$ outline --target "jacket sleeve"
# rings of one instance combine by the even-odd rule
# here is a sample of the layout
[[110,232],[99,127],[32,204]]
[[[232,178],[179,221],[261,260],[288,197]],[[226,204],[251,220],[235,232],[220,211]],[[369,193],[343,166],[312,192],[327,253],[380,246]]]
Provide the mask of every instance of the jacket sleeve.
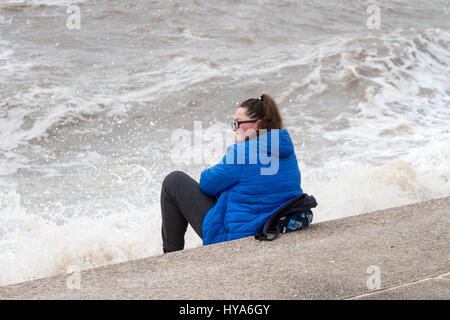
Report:
[[240,179],[240,174],[242,165],[236,163],[236,145],[232,145],[227,148],[227,152],[219,163],[214,166],[203,171],[201,175],[199,184],[202,191],[211,196],[217,197],[220,193],[238,183]]

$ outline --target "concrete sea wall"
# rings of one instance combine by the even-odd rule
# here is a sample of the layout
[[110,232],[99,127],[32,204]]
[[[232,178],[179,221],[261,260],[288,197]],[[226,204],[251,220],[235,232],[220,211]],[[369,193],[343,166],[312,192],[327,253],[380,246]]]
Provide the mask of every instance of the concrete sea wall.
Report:
[[284,235],[272,242],[260,242],[251,237],[228,242],[171,253],[83,271],[79,274],[63,275],[0,287],[0,299],[450,299],[450,252],[449,248],[450,212],[450,196],[413,204],[320,223],[312,224],[308,229]]

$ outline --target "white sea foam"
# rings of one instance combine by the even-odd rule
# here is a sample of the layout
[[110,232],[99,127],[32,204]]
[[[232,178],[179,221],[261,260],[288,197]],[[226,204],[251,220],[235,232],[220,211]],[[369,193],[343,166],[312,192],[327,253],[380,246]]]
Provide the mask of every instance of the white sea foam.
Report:
[[[170,160],[170,133],[181,127],[191,133],[193,121],[202,120],[204,135],[228,128],[225,123],[233,117],[236,104],[265,92],[271,94],[279,104],[287,127],[292,136],[302,172],[304,191],[315,196],[320,205],[314,210],[314,223],[423,200],[449,195],[450,139],[448,124],[450,118],[449,95],[450,36],[447,28],[421,27],[401,15],[403,3],[393,1],[385,8],[396,14],[393,25],[403,23],[403,28],[369,32],[360,24],[364,17],[355,18],[355,8],[361,9],[361,2],[349,2],[350,12],[335,2],[335,8],[345,21],[335,24],[322,3],[309,2],[307,11],[301,2],[270,2],[237,3],[240,15],[225,14],[229,8],[208,4],[183,8],[171,2],[121,2],[113,12],[103,17],[104,10],[112,10],[98,1],[91,6],[89,1],[32,0],[22,12],[24,1],[10,0],[0,2],[0,8],[16,6],[14,10],[2,10],[0,24],[0,159],[0,285],[63,273],[72,265],[87,268],[144,257],[161,253],[159,192],[162,180],[171,170],[182,169],[198,179],[201,170],[221,160],[218,155],[193,149],[191,158],[203,158],[203,164],[178,165]],[[93,16],[83,20],[80,32],[66,30],[64,17],[42,20],[40,14],[65,14],[57,6],[85,3],[82,13]],[[189,228],[187,247],[199,246],[202,240]],[[269,13],[277,24],[261,23],[259,11]],[[420,10],[420,22],[427,13],[434,21],[436,5],[430,2],[431,11]],[[389,23],[390,16],[383,15],[382,23]],[[60,25],[46,24],[52,21],[62,21]],[[47,36],[54,27],[59,31]],[[293,21],[301,15],[303,21]],[[212,28],[202,28],[205,22]]]
[[0,7],[15,6],[19,5],[30,6],[37,6],[41,5],[52,6],[67,6],[74,5],[90,1],[88,0],[2,0],[0,4]]
[[301,166],[304,178],[303,185],[304,190],[318,198],[319,205],[315,210],[315,222],[325,221],[378,210],[446,196],[450,195],[450,142],[432,142],[426,146],[413,149],[407,154],[396,160],[387,161],[379,165],[366,165],[356,162],[328,162],[322,170]]
[[[59,223],[52,222],[42,217],[37,212],[29,213],[20,205],[20,195],[13,189],[0,193],[0,250],[2,254],[0,261],[0,285],[24,281],[64,273],[71,265],[84,269],[141,258],[162,253],[162,248],[160,231],[161,221],[159,214],[159,206],[145,208],[129,207],[127,211],[116,212],[110,215],[97,218],[82,216]],[[194,247],[201,244],[201,240],[190,227],[187,232],[186,243],[187,248]]]

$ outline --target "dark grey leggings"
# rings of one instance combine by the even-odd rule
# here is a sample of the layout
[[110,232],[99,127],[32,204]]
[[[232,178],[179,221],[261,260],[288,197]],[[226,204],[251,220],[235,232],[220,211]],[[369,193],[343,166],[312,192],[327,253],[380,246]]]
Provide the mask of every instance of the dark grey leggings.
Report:
[[164,180],[162,185],[161,194],[162,228],[162,234],[163,248],[164,252],[170,252],[184,249],[184,236],[187,229],[188,223],[192,226],[196,233],[202,238],[202,227],[203,219],[210,208],[216,204],[217,199],[206,194],[201,190],[198,182],[182,171],[172,171]]

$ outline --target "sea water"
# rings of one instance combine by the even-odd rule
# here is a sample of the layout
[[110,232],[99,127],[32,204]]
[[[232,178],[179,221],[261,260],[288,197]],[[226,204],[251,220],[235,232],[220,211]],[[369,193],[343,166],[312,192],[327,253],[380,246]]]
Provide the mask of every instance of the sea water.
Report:
[[[202,153],[199,161],[173,161],[173,131],[183,128],[194,139],[195,123],[201,123],[203,140],[217,132],[226,133],[239,103],[267,92],[278,104],[298,157],[304,191],[315,196],[319,205],[314,211],[315,222],[333,219],[450,195],[450,18],[448,1],[298,1],[214,1],[0,0],[0,286],[63,273],[72,265],[83,269],[150,256],[162,253],[160,232],[161,224],[159,197],[162,180],[172,170],[183,170],[198,180],[202,170],[221,160],[219,154]],[[186,247],[201,246],[201,239],[189,228]],[[75,13],[77,25],[69,24]]]

